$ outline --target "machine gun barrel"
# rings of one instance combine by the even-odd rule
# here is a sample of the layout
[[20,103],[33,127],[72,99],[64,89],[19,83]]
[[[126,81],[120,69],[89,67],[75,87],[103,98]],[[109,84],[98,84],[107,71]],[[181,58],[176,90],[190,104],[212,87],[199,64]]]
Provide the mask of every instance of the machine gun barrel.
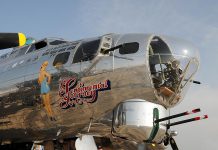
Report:
[[183,116],[188,115],[195,113],[200,112],[200,108],[196,108],[198,109],[193,109],[192,111],[188,111],[181,113],[166,117],[155,120],[154,122],[157,123],[171,119]]
[[102,50],[102,53],[105,54],[110,53],[108,52],[113,51],[122,47],[123,47],[123,45],[120,45],[116,46],[106,50]]
[[168,128],[169,127],[181,124],[190,122],[200,120],[209,118],[208,117],[208,115],[204,115],[203,117],[196,117],[189,119],[184,120],[172,123],[167,124]]
[[[201,84],[201,82],[199,81],[194,80],[190,80],[190,82],[197,84]],[[188,81],[188,79],[184,79],[184,81]]]

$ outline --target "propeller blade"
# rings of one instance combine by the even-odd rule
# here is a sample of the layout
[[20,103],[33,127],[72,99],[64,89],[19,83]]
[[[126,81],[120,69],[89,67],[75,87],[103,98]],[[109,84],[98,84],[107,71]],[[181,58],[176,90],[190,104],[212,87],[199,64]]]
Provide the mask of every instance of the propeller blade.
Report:
[[179,150],[177,145],[174,139],[171,137],[170,140],[170,144],[173,150]]
[[164,142],[164,146],[168,146],[169,144],[169,136],[168,136],[164,139],[163,144]]
[[3,49],[5,49],[19,46],[23,46],[26,42],[26,38],[24,34],[22,33],[0,33],[0,50]]

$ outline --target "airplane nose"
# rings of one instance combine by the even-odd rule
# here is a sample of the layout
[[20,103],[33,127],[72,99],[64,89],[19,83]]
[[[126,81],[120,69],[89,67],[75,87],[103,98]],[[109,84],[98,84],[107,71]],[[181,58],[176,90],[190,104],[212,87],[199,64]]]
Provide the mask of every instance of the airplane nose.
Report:
[[152,82],[155,89],[155,93],[158,100],[162,102],[166,107],[171,107],[179,103],[183,99],[196,71],[198,70],[199,66],[199,56],[198,49],[188,42],[183,40],[169,37],[155,36],[150,40],[149,51],[149,64]]

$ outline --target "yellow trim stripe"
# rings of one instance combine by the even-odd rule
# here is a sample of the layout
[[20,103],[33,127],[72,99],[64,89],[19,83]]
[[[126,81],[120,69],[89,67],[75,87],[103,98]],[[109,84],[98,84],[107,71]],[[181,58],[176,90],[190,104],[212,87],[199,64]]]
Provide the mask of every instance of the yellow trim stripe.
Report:
[[19,42],[19,46],[23,46],[26,42],[26,38],[24,34],[22,33],[18,33]]

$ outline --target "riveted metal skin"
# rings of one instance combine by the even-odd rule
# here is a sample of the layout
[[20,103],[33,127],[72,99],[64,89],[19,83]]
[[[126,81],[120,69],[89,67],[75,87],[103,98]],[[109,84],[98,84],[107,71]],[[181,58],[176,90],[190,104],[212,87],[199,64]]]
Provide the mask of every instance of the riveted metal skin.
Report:
[[[16,49],[11,54],[3,55],[0,61],[0,140],[9,139],[16,142],[40,140],[58,138],[66,138],[74,136],[80,133],[87,134],[87,130],[90,122],[90,118],[93,118],[93,123],[90,128],[89,134],[95,134],[103,136],[111,136],[112,112],[118,105],[126,100],[135,99],[139,99],[146,111],[152,102],[163,110],[174,106],[181,101],[183,97],[179,95],[181,91],[176,89],[169,99],[155,86],[152,76],[150,58],[151,53],[148,49],[157,36],[166,45],[165,37],[148,34],[109,34],[99,37],[79,40],[71,42],[67,41],[61,44],[55,45],[50,44],[55,40],[47,39]],[[55,119],[50,119],[43,103],[43,96],[40,92],[40,85],[38,81],[40,69],[45,61],[49,62],[46,70],[51,76],[51,81],[49,84],[49,89],[50,105]],[[98,40],[100,41],[95,54],[90,60],[85,58],[87,53],[82,51],[81,55],[85,57],[78,62],[75,58],[82,44]],[[124,53],[117,49],[108,53],[101,53],[105,49],[115,47],[119,45],[124,45],[125,51],[125,43],[132,43],[139,46],[136,51]],[[63,53],[69,53],[68,59],[62,64],[54,64],[56,57]],[[169,43],[167,57],[162,57],[165,62],[167,58],[172,58],[174,48]],[[149,126],[149,131],[152,126],[152,119],[146,123],[138,124],[144,126]],[[149,132],[137,139],[141,141],[147,139]],[[34,45],[39,50],[30,51]],[[165,117],[165,113],[160,112],[161,117]],[[128,107],[131,107],[131,102],[127,102]],[[139,112],[144,114],[142,107]],[[149,114],[145,114],[145,119],[151,117],[146,117]],[[158,142],[161,136],[157,136]]]

